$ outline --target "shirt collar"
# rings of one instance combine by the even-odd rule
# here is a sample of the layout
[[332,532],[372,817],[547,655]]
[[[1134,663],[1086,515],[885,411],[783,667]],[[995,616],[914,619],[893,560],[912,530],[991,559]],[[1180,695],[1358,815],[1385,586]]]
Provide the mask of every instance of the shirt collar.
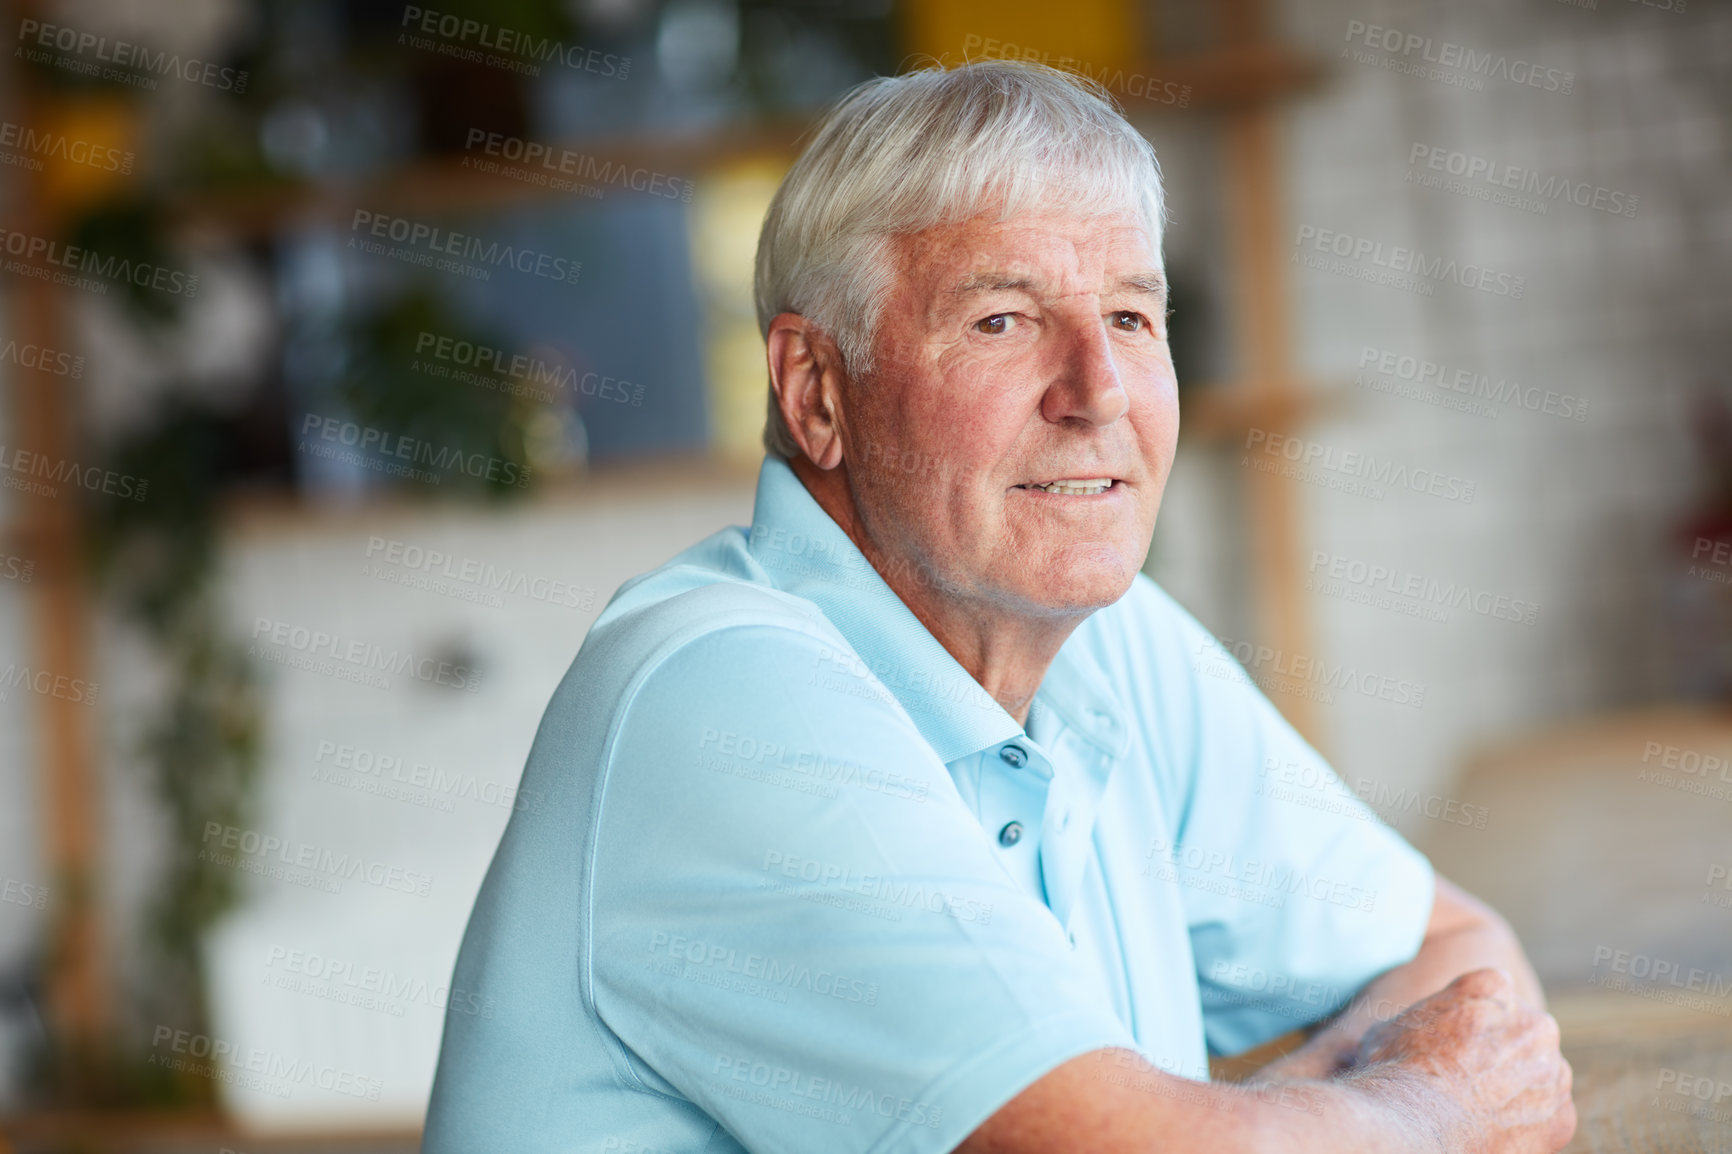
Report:
[[[1023,729],[972,677],[934,637],[876,571],[844,531],[814,499],[784,459],[770,453],[761,465],[748,548],[781,590],[815,603],[911,716],[926,741],[946,763],[1026,735]],[[1131,740],[1123,709],[1107,677],[1085,651],[1085,629],[1076,630],[1061,649],[1036,696],[1035,707],[1048,707],[1070,728],[1112,758],[1122,756]]]
[[814,602],[843,635],[863,661],[908,712],[924,738],[945,763],[1023,735],[1023,729],[940,644],[881,577],[837,523],[818,504],[784,459],[767,454],[759,474],[749,549],[780,590]]
[[1130,746],[1131,734],[1124,707],[1109,676],[1087,651],[1090,641],[1086,625],[1077,629],[1061,648],[1047,674],[1036,699],[1083,739],[1114,760],[1123,757]]

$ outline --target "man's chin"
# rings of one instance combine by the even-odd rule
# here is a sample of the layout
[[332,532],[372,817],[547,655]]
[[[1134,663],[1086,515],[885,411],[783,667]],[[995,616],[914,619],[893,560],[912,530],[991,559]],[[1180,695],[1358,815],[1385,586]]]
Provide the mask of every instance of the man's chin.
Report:
[[1087,614],[1115,603],[1130,591],[1139,567],[1127,563],[1120,554],[1109,557],[1093,556],[1083,559],[1060,560],[1044,568],[1044,575],[1019,582],[1022,598],[1034,612],[1055,615]]

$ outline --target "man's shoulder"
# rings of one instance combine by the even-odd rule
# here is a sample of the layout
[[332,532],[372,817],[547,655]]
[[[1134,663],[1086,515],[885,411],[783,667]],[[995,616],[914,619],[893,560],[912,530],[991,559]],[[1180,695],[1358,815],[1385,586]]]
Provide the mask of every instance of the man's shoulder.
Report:
[[616,708],[648,677],[674,664],[689,674],[695,666],[709,667],[716,676],[772,675],[792,655],[849,650],[845,638],[813,602],[775,588],[743,547],[743,535],[735,531],[708,539],[662,565],[623,584],[588,633],[556,700],[565,695],[569,703]]

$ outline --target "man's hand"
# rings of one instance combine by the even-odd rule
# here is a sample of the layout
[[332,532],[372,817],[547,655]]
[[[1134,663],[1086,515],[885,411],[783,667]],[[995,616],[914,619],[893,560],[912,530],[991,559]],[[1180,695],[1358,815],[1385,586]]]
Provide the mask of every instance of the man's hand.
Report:
[[1438,874],[1435,880],[1435,898],[1424,939],[1415,958],[1382,974],[1358,992],[1344,1011],[1320,1026],[1302,1046],[1256,1071],[1259,1082],[1331,1078],[1354,1066],[1361,1049],[1361,1041],[1370,1028],[1444,988],[1448,982],[1471,971],[1493,966],[1514,978],[1515,998],[1543,1012],[1545,1005],[1544,992],[1512,929],[1493,909]]
[[1413,1005],[1395,1019],[1375,1025],[1364,1036],[1357,1055],[1358,1068],[1341,1082],[1396,1089],[1405,1080],[1416,1092],[1416,1106],[1443,1124],[1441,1147],[1447,1151],[1483,1151],[1487,1154],[1552,1154],[1568,1143],[1578,1123],[1571,1098],[1572,1070],[1559,1051],[1559,1027],[1554,1017],[1519,1000],[1512,977],[1502,969],[1488,968],[1465,973],[1437,993]]

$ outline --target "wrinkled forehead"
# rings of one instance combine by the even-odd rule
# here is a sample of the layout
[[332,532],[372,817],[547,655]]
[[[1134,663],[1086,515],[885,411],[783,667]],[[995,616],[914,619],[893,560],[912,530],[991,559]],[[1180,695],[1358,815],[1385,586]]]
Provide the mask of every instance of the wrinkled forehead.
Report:
[[1158,235],[1152,235],[1144,214],[1129,206],[1101,211],[1078,211],[1065,204],[1047,204],[1014,214],[991,212],[958,221],[946,221],[892,238],[891,259],[906,287],[925,295],[963,295],[1020,289],[1038,294],[1090,289],[1105,285],[1127,285],[1141,291],[1165,293],[1165,279]]

